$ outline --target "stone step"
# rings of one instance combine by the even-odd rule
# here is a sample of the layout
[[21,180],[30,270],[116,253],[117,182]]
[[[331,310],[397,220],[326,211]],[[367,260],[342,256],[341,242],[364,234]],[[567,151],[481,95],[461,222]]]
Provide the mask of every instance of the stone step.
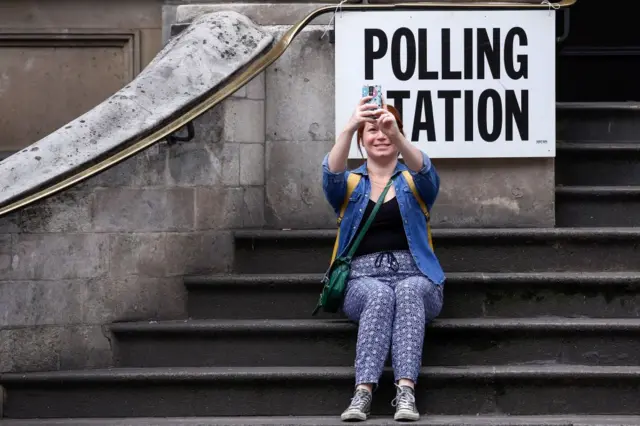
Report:
[[[23,420],[0,420],[0,426],[344,426],[337,416],[317,417],[299,417],[288,416],[284,417],[208,417],[154,418],[96,419],[85,418],[81,419],[45,419]],[[423,415],[420,421],[410,423],[416,426],[590,426],[633,426],[640,425],[640,416],[591,416],[569,415],[547,416],[508,416],[494,415],[472,416],[451,416]],[[373,416],[367,421],[359,424],[364,426],[369,425],[383,425],[396,424],[387,416]]]
[[[445,271],[466,272],[540,272],[563,271],[640,271],[638,242],[640,228],[499,228],[495,229],[434,229],[433,234],[436,253]],[[321,230],[244,230],[235,232],[236,249],[234,271],[241,273],[324,273],[328,267],[336,233],[334,229]]]
[[[547,272],[543,273],[448,273],[444,289],[445,301],[440,318],[563,316],[567,317],[636,318],[640,313],[640,273],[616,273]],[[188,291],[188,310],[190,318],[201,319],[310,319],[321,289],[322,274],[286,274],[220,275],[184,278]],[[340,316],[320,312],[317,318],[340,318]]]
[[640,104],[635,102],[612,102],[610,103],[557,103],[556,114],[556,132],[558,141],[567,142],[589,142],[612,141],[619,143],[635,143],[640,142]]
[[565,186],[580,185],[596,185],[617,186],[640,185],[640,143],[623,143],[607,142],[585,143],[568,143],[558,142],[555,168],[556,184]]
[[[0,375],[0,385],[5,387],[4,417],[11,418],[138,417],[232,416],[333,416],[344,409],[350,398],[354,382],[353,369],[346,367],[239,367],[186,368],[80,370],[36,373],[8,373]],[[421,369],[417,399],[420,412],[448,415],[477,415],[501,413],[512,415],[542,415],[579,414],[640,415],[640,367],[632,366],[611,367],[567,365],[426,367]],[[391,372],[385,371],[373,405],[373,414],[389,415],[394,411],[390,403],[394,397]]]
[[[251,366],[260,367],[279,366],[311,367],[350,366],[354,363],[357,329],[355,325],[345,320],[190,320],[186,321],[118,323],[110,326],[116,338],[116,364],[121,367],[166,367]],[[423,354],[423,365],[430,366],[552,364],[611,365],[640,365],[640,319],[503,318],[438,319],[427,328]]]
[[563,227],[640,227],[640,186],[562,186],[556,188],[556,225]]

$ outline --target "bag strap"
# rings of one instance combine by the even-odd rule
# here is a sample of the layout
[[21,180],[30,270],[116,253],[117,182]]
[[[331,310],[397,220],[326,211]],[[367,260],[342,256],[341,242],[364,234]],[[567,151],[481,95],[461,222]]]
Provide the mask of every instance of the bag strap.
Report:
[[332,264],[336,258],[339,244],[340,232],[340,225],[346,211],[351,195],[359,183],[361,179],[361,175],[354,173],[349,173],[347,180],[347,188],[345,196],[340,211],[338,219],[337,218],[338,231],[334,245],[333,253],[330,264]]
[[409,171],[403,171],[402,173],[405,180],[410,188],[422,211],[426,218],[427,224],[427,229],[428,239],[429,245],[433,252],[433,245],[431,232],[430,221],[430,213],[426,205],[420,196],[418,192],[414,181],[412,176]]
[[379,197],[372,211],[367,220],[354,241],[353,242],[347,254],[347,259],[351,259],[356,252],[359,245],[363,239],[366,233],[373,221],[376,215],[384,201],[387,194],[395,177],[392,177],[388,182],[383,191]]
[[343,218],[350,199],[351,195],[359,183],[361,179],[361,175],[354,173],[349,173],[347,180],[347,188],[346,192],[337,222],[338,226],[339,226]]

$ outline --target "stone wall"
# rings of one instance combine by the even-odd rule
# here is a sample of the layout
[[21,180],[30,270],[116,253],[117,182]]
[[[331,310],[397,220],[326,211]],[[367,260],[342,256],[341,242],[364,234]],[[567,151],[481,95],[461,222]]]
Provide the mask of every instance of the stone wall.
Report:
[[218,107],[195,121],[196,139],[169,147],[163,143],[70,190],[0,219],[0,371],[40,370],[107,366],[111,364],[110,337],[102,325],[117,321],[185,318],[185,293],[182,281],[184,275],[228,272],[233,260],[233,244],[230,229],[264,226],[264,77],[260,76]]
[[[111,356],[108,339],[100,326],[112,319],[151,309],[153,305],[139,302],[148,297],[157,300],[179,281],[174,278],[165,278],[157,281],[158,295],[152,290],[151,281],[144,276],[124,275],[125,268],[116,271],[114,266],[121,262],[125,234],[120,235],[97,231],[106,226],[104,217],[100,218],[96,209],[112,195],[107,186],[99,189],[89,184],[0,220],[0,370],[63,368],[74,365],[107,365]],[[154,56],[161,47],[162,14],[160,0],[119,0],[109,3],[98,0],[17,1],[0,0],[0,130],[0,159],[36,141],[95,105],[130,81]],[[128,296],[119,300],[119,292]],[[128,164],[143,162],[137,159]],[[168,311],[177,311],[173,305]]]

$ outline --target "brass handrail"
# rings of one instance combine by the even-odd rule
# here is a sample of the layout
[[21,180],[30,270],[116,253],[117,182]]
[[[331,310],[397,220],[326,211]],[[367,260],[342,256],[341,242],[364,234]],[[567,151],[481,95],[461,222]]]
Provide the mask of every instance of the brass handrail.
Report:
[[[327,5],[319,8],[311,12],[294,25],[263,55],[254,61],[241,72],[232,78],[220,89],[169,123],[162,126],[137,142],[99,162],[58,182],[0,208],[0,217],[73,186],[125,160],[142,151],[180,129],[196,118],[217,105],[250,81],[274,62],[284,53],[298,34],[314,19],[321,15],[336,11],[338,5]],[[546,9],[552,7],[548,4],[538,3],[474,1],[460,1],[456,2],[434,1],[432,2],[387,4],[344,4],[340,6],[342,11],[376,11],[450,9],[495,9],[499,10],[524,9]],[[571,7],[578,0],[562,0],[558,2],[551,2],[557,9]]]

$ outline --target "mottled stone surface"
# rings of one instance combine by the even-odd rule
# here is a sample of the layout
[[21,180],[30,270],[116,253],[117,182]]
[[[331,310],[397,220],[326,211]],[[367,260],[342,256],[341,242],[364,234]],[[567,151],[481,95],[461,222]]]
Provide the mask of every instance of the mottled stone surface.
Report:
[[538,158],[534,159],[485,159],[463,160],[433,159],[441,179],[441,186],[432,217],[434,227],[449,228],[504,227],[553,227],[555,223],[555,176],[553,159]]
[[[110,337],[105,325],[115,321],[186,318],[185,276],[228,272],[233,262],[232,228],[264,227],[265,77],[263,72],[230,98],[194,120],[195,139],[169,147],[164,141],[75,187],[0,218],[0,371],[27,371],[101,367],[113,364]],[[143,74],[130,86],[88,114],[98,115],[101,120],[80,124],[104,130],[99,121],[113,119],[108,110],[138,105],[153,106],[161,116],[189,98],[185,93],[205,92],[260,51],[272,40],[268,31],[255,27],[247,19],[232,12],[203,16],[191,30],[172,41]],[[12,164],[23,156],[41,155],[47,145],[51,161],[58,161],[70,149],[78,148],[78,159],[86,159],[108,145],[82,143],[83,131],[79,125],[50,136],[37,144],[38,150],[21,153],[0,164],[1,183],[9,176],[21,176]],[[113,130],[105,144],[124,136],[125,128]],[[159,105],[171,92],[179,94],[172,105]],[[10,193],[19,193],[26,185],[9,185]],[[217,49],[215,43],[230,42],[229,51]],[[175,52],[182,52],[183,61],[176,65]],[[143,130],[145,124],[137,121],[131,129]],[[147,84],[156,84],[155,94],[143,87]],[[254,49],[245,52],[244,42],[251,43]],[[136,119],[150,118],[143,112]],[[238,34],[223,34],[234,29]]]
[[[225,102],[224,111],[224,129],[223,138],[227,141],[242,143],[263,143],[265,138],[264,129],[264,101],[251,99],[230,99]],[[256,122],[248,122],[249,116],[259,120]]]
[[321,178],[321,161],[324,155],[331,148],[333,140],[326,141],[291,141],[267,142],[266,160],[268,165],[267,173],[265,219],[268,227],[273,228],[309,229],[335,227],[335,215],[324,197]]
[[[334,139],[334,116],[335,112],[334,101],[334,48],[327,38],[321,39],[325,26],[308,26],[298,35],[289,48],[276,62],[267,69],[266,78],[266,141],[325,141]],[[284,31],[278,30],[276,38],[280,37]]]
[[97,368],[112,365],[113,361],[112,347],[108,335],[101,326],[49,326],[45,325],[36,327],[22,328],[0,329],[0,371],[41,371],[86,368]]
[[94,233],[80,234],[63,234],[59,233],[45,234],[34,234],[23,233],[13,236],[12,265],[9,278],[18,279],[51,280],[102,277],[107,271],[108,265],[107,256],[109,244],[107,235]]
[[[191,4],[178,6],[176,13],[174,18],[176,22],[188,22],[205,13],[232,10],[242,14],[251,19],[259,25],[291,25],[296,23],[311,12],[323,6],[330,5],[330,2],[313,2],[308,1],[295,4],[288,4],[284,6],[275,2],[254,3],[246,2],[238,2],[203,4]],[[314,24],[328,24],[331,18],[331,14],[324,14],[313,21]],[[355,3],[353,0],[349,3]]]
[[330,227],[335,225],[335,217],[324,197],[321,184],[321,160],[334,142],[334,64],[333,45],[329,43],[328,38],[320,39],[325,28],[321,26],[309,26],[302,31],[289,48],[276,62],[267,69],[266,78],[266,219],[267,227],[282,228],[303,228]]
[[185,231],[193,228],[194,208],[194,191],[190,188],[154,189],[133,189],[115,188],[113,189],[100,189],[96,191],[96,197],[94,221],[94,229],[101,232],[116,231]]
[[264,161],[265,153],[265,147],[261,144],[244,144],[240,146],[240,184],[249,186],[252,185],[264,185],[265,181],[265,165]]
[[88,112],[20,152],[0,162],[0,206],[37,186],[50,181],[60,175],[95,159],[101,155],[153,128],[180,109],[209,92],[234,72],[260,54],[272,42],[272,35],[257,26],[247,18],[235,12],[228,11],[203,15],[194,20],[189,28],[169,42],[142,73],[137,76],[131,83]]

